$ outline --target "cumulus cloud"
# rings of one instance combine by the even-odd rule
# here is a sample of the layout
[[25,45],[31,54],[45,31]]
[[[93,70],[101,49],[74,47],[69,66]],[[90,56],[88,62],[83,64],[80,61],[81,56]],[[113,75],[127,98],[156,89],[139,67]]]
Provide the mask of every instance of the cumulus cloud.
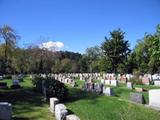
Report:
[[49,42],[45,42],[40,45],[40,48],[44,48],[50,50],[58,50],[63,48],[64,47],[64,43],[59,41],[54,41],[56,42],[52,41],[47,41]]

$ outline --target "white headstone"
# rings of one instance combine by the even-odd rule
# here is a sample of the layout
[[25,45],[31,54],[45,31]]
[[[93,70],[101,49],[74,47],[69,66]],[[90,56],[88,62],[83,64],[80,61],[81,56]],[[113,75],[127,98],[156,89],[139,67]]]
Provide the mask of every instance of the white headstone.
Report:
[[66,118],[66,116],[68,112],[66,109],[66,106],[63,104],[57,104],[55,107],[55,114],[56,120],[65,120]]
[[118,86],[118,81],[116,80],[111,80],[111,85],[114,86]]
[[73,114],[69,115],[66,116],[66,120],[79,120],[81,119],[77,116]]
[[55,105],[59,103],[59,100],[56,98],[50,98],[50,110],[52,113],[55,112]]
[[101,79],[101,83],[104,84],[105,80],[103,79]]
[[10,104],[6,102],[0,102],[0,120],[12,120],[12,111],[11,104]]
[[103,94],[107,96],[113,96],[114,95],[113,90],[113,88],[107,87],[103,89]]
[[160,108],[160,89],[152,89],[154,90],[149,90],[149,105],[151,106]]
[[4,79],[3,78],[3,76],[0,76],[0,80]]
[[160,79],[159,81],[155,80],[157,81],[154,81],[154,85],[156,86],[160,86]]
[[105,84],[108,85],[112,84],[111,83],[111,81],[109,80],[105,80]]
[[127,88],[132,89],[133,89],[133,84],[131,82],[127,82]]

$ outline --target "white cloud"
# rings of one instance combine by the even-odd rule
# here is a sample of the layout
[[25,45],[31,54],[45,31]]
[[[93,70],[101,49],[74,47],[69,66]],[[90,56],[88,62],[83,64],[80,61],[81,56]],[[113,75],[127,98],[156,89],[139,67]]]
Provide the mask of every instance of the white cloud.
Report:
[[50,50],[57,50],[58,48],[58,50],[63,48],[64,47],[64,43],[59,41],[54,41],[56,42],[50,41],[46,42],[45,42],[40,45],[40,48],[44,48]]

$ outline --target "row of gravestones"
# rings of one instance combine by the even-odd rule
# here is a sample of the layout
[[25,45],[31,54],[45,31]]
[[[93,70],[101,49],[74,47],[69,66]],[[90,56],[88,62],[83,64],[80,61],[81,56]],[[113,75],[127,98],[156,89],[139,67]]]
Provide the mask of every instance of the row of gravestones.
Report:
[[[16,88],[20,88],[21,87],[20,83],[20,79],[18,77],[14,78],[16,77],[12,77],[12,83],[11,88],[15,89]],[[5,81],[1,82],[0,83],[0,89],[4,89],[8,88],[7,82],[3,82]]]
[[[12,105],[10,103],[6,102],[0,102],[0,120],[12,120]],[[18,77],[12,76],[12,81],[13,79],[11,87],[14,88],[16,87],[16,89],[18,85],[20,88],[20,80],[18,79],[23,79],[21,76],[20,78]],[[4,88],[2,89],[7,88],[8,88],[7,83],[8,82],[0,82],[0,88]]]
[[[103,84],[109,85],[114,86],[118,86],[118,80],[101,80],[101,82],[102,84],[92,83],[91,81],[87,82],[86,81],[83,87],[83,90],[88,91],[90,91],[95,92],[100,94],[103,93],[103,94],[111,96],[114,95],[113,89],[108,87],[106,88],[102,86],[104,86]],[[63,81],[61,78],[63,78],[63,75],[60,75],[60,78],[59,78],[61,82],[65,83],[66,84],[71,83],[66,81],[67,77],[67,76],[66,74]],[[133,84],[131,82],[127,82],[127,88],[132,89],[133,89]],[[134,89],[138,92],[143,92],[143,88],[136,88]],[[131,98],[136,98],[131,96],[134,96],[134,94],[132,95],[131,93],[130,97],[132,101],[134,100]],[[71,78],[70,75],[68,79]],[[72,81],[74,81],[73,79]]]
[[69,113],[65,105],[61,103],[58,102],[60,101],[56,98],[50,98],[50,111],[55,114],[55,116],[56,120],[80,120],[80,118],[74,114],[69,114]]
[[[79,120],[81,119],[77,116],[73,114],[67,114],[69,113],[65,105],[63,104],[59,104],[59,100],[56,98],[50,98],[50,111],[55,114],[55,116],[56,120]],[[4,102],[0,102],[0,120],[12,120],[12,105],[10,103]]]
[[[89,91],[99,93],[101,93],[107,96],[114,96],[115,94],[113,90],[114,89],[110,87],[106,87],[102,84],[92,83],[85,83],[83,89],[84,90],[88,92]],[[149,106],[160,109],[160,99],[159,101],[160,95],[160,89],[151,89],[153,90],[149,90]],[[145,104],[145,100],[143,94],[139,93],[130,93],[130,99],[131,101],[136,103]],[[133,84],[130,82],[127,83],[127,88],[132,89],[133,89]],[[138,92],[143,92],[143,88],[136,88],[134,89]],[[99,87],[96,87],[97,86]],[[99,91],[96,91],[97,90]]]
[[[69,73],[65,74],[51,74],[51,76],[55,76],[56,79],[57,77],[62,79],[67,78],[73,79],[78,78],[81,80],[86,80],[84,81],[90,82],[94,80],[118,80],[118,81],[126,83],[127,81],[131,80],[134,76],[131,74],[126,74],[122,75],[120,74],[116,75],[113,73],[107,73],[103,74],[97,73]],[[158,74],[150,75],[152,74],[144,74],[142,77],[140,74],[139,79],[141,79],[143,84],[149,85],[153,80],[154,84],[154,85],[159,86],[160,86],[160,75]],[[41,75],[45,77],[45,74],[43,74]]]

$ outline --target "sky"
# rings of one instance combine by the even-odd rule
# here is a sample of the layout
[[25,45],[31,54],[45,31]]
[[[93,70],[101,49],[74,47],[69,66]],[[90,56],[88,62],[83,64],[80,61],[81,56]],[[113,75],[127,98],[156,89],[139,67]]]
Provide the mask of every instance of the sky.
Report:
[[15,29],[17,33],[22,37],[18,42],[19,47],[25,47],[31,45],[38,45],[46,47],[56,45],[57,49],[62,50],[67,50],[82,53],[84,53],[86,48],[91,47],[98,45],[100,46],[104,40],[104,36],[109,37],[109,33],[115,29],[120,28],[125,32],[125,39],[129,41],[131,50],[133,49],[138,39],[142,39],[145,33],[154,33],[155,31],[156,25],[160,23],[160,0],[0,0],[0,27],[2,27],[5,23]]

